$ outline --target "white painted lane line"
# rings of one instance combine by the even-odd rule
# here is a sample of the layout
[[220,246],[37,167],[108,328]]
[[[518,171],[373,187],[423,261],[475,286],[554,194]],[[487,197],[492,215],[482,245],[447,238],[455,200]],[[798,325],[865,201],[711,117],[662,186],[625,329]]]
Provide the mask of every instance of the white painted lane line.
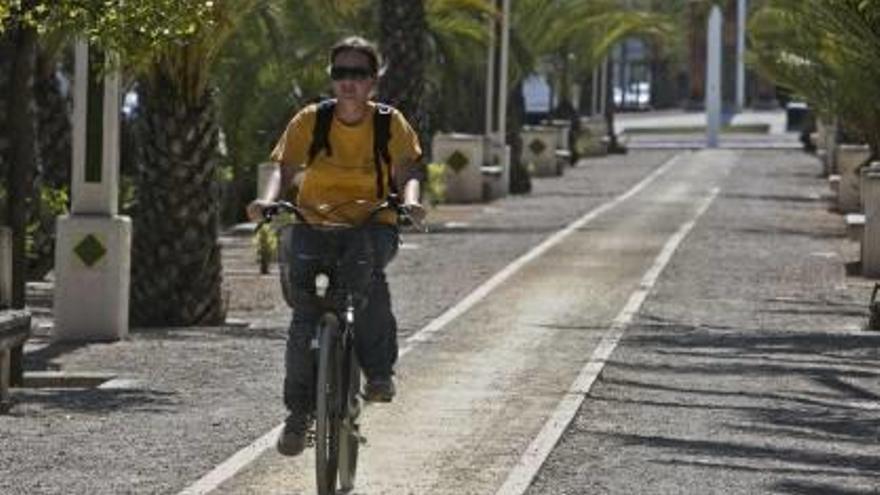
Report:
[[[600,215],[636,194],[674,165],[684,154],[677,154],[631,188],[608,202],[597,207],[551,236],[534,248],[514,261],[481,285],[458,303],[406,339],[405,344],[399,350],[400,359],[407,354],[419,343],[427,340],[450,322],[468,310],[482,300],[493,290],[530,262]],[[211,492],[257,458],[274,444],[275,439],[283,425],[283,422],[238,452],[178,494],[179,495],[201,495]]]
[[232,477],[244,467],[252,462],[263,453],[273,446],[284,425],[283,422],[249,445],[239,451],[200,479],[195,483],[182,491],[178,495],[195,495],[207,494]]
[[679,228],[675,234],[668,240],[650,268],[644,275],[637,289],[633,292],[625,305],[612,322],[602,340],[567,392],[535,438],[523,454],[496,495],[522,495],[526,490],[574,417],[623,335],[625,329],[629,325],[655,284],[660,274],[672,257],[678,247],[709,207],[719,193],[719,188],[714,188],[708,197],[704,199],[693,217]]

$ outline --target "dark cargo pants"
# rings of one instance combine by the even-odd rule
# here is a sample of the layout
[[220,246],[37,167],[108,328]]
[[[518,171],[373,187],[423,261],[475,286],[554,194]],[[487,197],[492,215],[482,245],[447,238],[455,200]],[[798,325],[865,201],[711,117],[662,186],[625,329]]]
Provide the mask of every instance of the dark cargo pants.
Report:
[[315,294],[315,276],[320,272],[330,270],[332,279],[351,285],[355,292],[366,298],[357,305],[355,317],[355,348],[360,365],[367,377],[387,376],[391,374],[398,355],[396,320],[392,312],[390,295],[384,269],[397,253],[399,238],[397,227],[377,224],[343,231],[323,231],[296,224],[284,228],[281,233],[280,264],[282,287],[286,301],[293,309],[293,317],[289,328],[285,357],[284,403],[290,411],[312,412],[314,407],[315,353],[310,349],[318,321],[323,311]]

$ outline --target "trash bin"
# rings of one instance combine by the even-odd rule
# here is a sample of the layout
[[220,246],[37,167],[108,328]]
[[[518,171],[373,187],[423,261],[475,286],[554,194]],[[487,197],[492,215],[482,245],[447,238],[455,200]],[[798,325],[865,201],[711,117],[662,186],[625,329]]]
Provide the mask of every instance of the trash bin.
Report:
[[804,126],[807,121],[807,117],[809,110],[808,106],[805,102],[791,101],[786,106],[786,130],[789,132],[798,132],[802,131]]

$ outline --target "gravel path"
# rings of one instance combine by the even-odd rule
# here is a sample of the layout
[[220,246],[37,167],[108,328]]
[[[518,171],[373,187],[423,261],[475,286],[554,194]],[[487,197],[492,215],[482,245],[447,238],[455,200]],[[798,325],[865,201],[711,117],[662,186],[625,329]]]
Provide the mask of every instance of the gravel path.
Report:
[[[225,287],[232,321],[244,323],[220,328],[134,329],[126,342],[77,346],[46,345],[45,337],[51,316],[46,307],[51,285],[35,284],[31,293],[41,326],[27,350],[26,365],[29,370],[102,371],[135,381],[114,389],[28,388],[13,391],[17,405],[11,415],[0,417],[0,494],[66,494],[175,493],[278,423],[283,416],[280,397],[284,337],[289,313],[282,301],[276,275],[257,276],[249,236],[224,236]],[[562,177],[536,180],[531,195],[503,199],[487,205],[447,206],[433,213],[431,234],[405,234],[405,245],[389,272],[401,334],[405,337],[423,326],[522,253],[586,211],[623,192],[668,159],[673,152],[635,152],[628,155],[588,160]]]

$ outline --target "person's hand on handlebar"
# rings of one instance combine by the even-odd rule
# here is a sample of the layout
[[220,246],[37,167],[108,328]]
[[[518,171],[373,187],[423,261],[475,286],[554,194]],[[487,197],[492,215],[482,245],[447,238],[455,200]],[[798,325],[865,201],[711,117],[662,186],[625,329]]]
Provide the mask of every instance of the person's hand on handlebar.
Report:
[[249,204],[246,209],[247,215],[249,219],[253,222],[259,222],[264,220],[264,209],[272,205],[274,202],[263,199],[256,199]]
[[424,224],[424,220],[426,216],[426,211],[420,203],[412,202],[408,202],[401,205],[401,206],[405,213],[405,215],[411,222],[417,226],[421,226]]

